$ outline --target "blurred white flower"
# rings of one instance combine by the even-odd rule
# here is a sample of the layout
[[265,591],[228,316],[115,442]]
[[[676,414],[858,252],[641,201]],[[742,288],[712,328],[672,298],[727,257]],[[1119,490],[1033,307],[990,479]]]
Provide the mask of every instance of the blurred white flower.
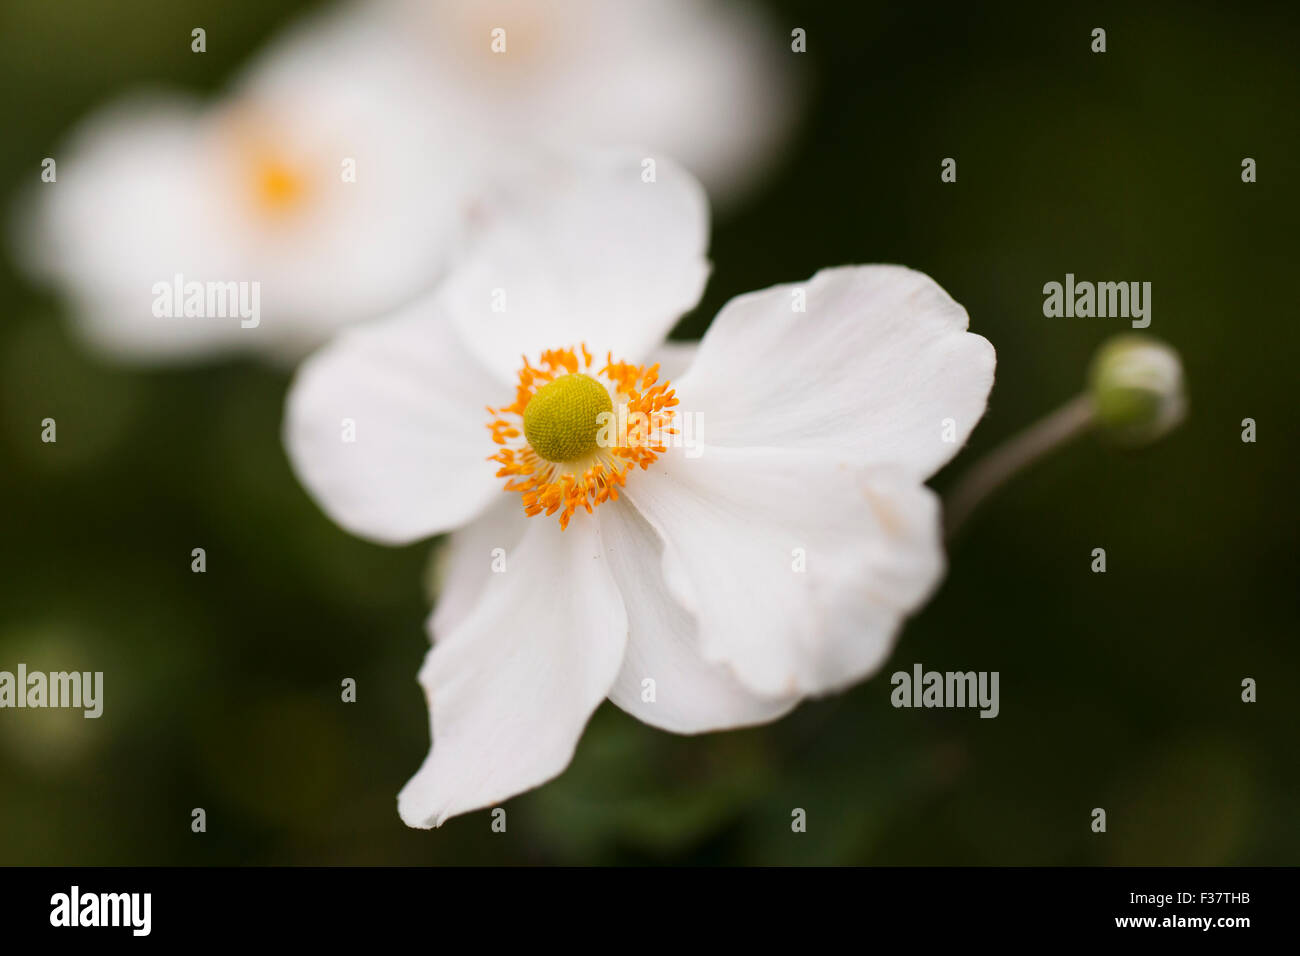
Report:
[[455,113],[460,145],[493,152],[535,139],[558,146],[646,144],[675,158],[704,183],[715,205],[729,204],[751,189],[776,161],[795,123],[805,88],[798,55],[791,51],[790,28],[777,29],[759,3],[705,0],[376,0],[378,14],[389,17],[394,34],[426,72],[427,94],[441,98]]
[[[302,365],[288,396],[284,438],[296,474],[328,515],[346,529],[375,541],[397,545],[452,530],[442,595],[428,625],[434,644],[419,675],[430,706],[433,750],[398,798],[401,817],[422,828],[539,785],[565,768],[590,715],[605,697],[649,724],[684,734],[771,721],[808,696],[840,689],[872,673],[887,656],[900,621],[930,594],[944,568],[936,499],[922,483],[955,453],[983,413],[993,376],[994,350],[967,329],[967,313],[927,276],[895,265],[822,270],[808,282],[744,295],[726,305],[693,355],[682,346],[655,351],[678,317],[695,303],[706,280],[706,204],[693,179],[661,159],[656,183],[641,182],[639,158],[605,156],[516,178],[520,195],[501,199],[510,216],[485,208],[480,238],[432,297],[392,317],[344,333]],[[641,429],[601,441],[599,412],[642,411],[651,425],[685,409],[705,425],[697,457]]]
[[[117,358],[163,362],[246,349],[295,361],[343,326],[394,310],[434,284],[485,186],[511,175],[516,160],[548,145],[648,144],[700,171],[718,196],[736,196],[770,163],[792,120],[797,96],[788,46],[748,8],[686,0],[650,0],[487,3],[359,0],[330,7],[286,30],[245,69],[216,103],[165,93],[129,95],[85,119],[56,153],[58,179],[35,188],[13,231],[19,260],[65,293],[89,342]],[[179,315],[192,283],[256,301],[257,315],[244,321],[218,299]],[[503,30],[501,53],[493,53],[495,30]]]
[[[118,358],[170,360],[244,348],[298,358],[344,324],[390,311],[431,286],[458,231],[473,177],[472,160],[438,135],[447,127],[418,95],[403,62],[386,56],[387,32],[375,30],[372,19],[354,14],[309,21],[293,33],[293,41],[254,61],[223,98],[210,105],[180,94],[132,94],[86,118],[56,153],[57,181],[36,187],[16,225],[14,240],[20,258],[35,273],[60,286],[72,301],[77,321],[91,342]],[[226,314],[156,315],[157,283],[181,282],[257,284],[261,318],[251,327]]]

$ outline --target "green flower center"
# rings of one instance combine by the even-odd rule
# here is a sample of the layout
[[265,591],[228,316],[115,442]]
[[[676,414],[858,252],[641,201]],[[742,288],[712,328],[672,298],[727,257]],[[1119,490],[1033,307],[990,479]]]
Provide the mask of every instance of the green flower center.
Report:
[[601,425],[599,415],[613,412],[612,401],[605,387],[588,375],[577,373],[562,376],[538,389],[523,412],[524,434],[532,449],[545,460],[558,463],[575,461],[592,453],[598,446],[597,438]]

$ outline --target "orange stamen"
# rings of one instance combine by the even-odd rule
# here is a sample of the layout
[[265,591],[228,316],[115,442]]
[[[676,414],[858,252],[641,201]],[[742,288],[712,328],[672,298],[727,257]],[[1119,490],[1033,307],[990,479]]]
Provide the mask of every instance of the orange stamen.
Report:
[[[488,459],[501,465],[495,475],[505,479],[504,490],[519,493],[527,516],[559,514],[560,527],[565,529],[578,508],[590,513],[603,502],[616,500],[630,470],[638,466],[644,470],[667,450],[662,437],[678,433],[670,424],[678,400],[667,381],[659,382],[659,365],[644,367],[616,361],[607,353],[605,366],[592,373],[593,358],[584,343],[577,350],[570,348],[543,351],[538,367],[523,356],[513,403],[499,408],[487,408],[493,419],[486,424],[500,450]],[[545,460],[522,439],[522,417],[536,391],[562,376],[581,372],[608,383],[615,410],[614,442],[606,443],[585,460],[559,463]]]

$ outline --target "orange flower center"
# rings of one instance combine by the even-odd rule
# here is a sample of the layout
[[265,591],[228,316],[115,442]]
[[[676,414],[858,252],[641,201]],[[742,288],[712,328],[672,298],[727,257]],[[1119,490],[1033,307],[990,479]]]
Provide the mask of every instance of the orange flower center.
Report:
[[306,178],[300,169],[277,157],[268,155],[261,157],[255,162],[253,171],[254,189],[258,206],[262,210],[273,215],[289,212],[301,203],[307,190]]
[[519,493],[527,516],[559,514],[560,528],[565,528],[579,507],[590,513],[601,503],[616,499],[634,465],[645,469],[666,450],[666,437],[678,433],[671,421],[678,401],[668,381],[658,381],[658,365],[637,366],[607,358],[604,367],[593,371],[593,358],[584,344],[577,350],[570,348],[544,351],[537,367],[524,358],[513,404],[488,410],[493,417],[487,426],[500,450],[488,459],[501,464],[496,476],[505,479],[505,491]]

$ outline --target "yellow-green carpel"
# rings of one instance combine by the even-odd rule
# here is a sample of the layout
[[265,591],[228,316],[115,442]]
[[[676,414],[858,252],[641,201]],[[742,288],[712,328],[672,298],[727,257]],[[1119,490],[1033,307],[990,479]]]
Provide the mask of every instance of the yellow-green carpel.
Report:
[[605,387],[593,378],[580,372],[562,376],[538,389],[523,412],[524,435],[534,451],[545,460],[558,463],[576,461],[594,452],[598,446],[597,438],[601,425],[600,414],[613,412],[612,400]]

